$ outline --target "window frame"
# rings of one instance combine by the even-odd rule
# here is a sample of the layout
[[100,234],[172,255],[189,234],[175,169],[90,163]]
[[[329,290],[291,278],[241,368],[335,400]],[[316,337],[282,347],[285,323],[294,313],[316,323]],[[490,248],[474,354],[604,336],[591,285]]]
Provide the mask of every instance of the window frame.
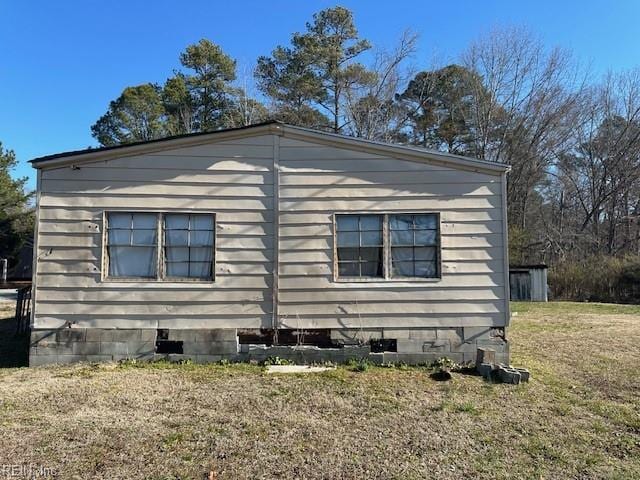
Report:
[[[101,281],[105,283],[187,283],[212,284],[216,282],[216,267],[217,257],[216,253],[217,237],[216,233],[217,217],[216,212],[206,211],[180,210],[171,211],[161,210],[127,209],[109,209],[102,212]],[[109,275],[108,232],[108,216],[112,213],[135,214],[156,214],[156,277],[115,277]],[[204,215],[210,215],[213,220],[212,273],[211,278],[179,277],[168,277],[166,273],[164,227],[164,217],[167,214]]]
[[[441,212],[432,210],[422,211],[409,210],[411,211],[383,211],[379,212],[373,211],[338,211],[333,213],[332,217],[333,235],[333,279],[335,283],[429,283],[440,282],[442,279],[442,253],[441,230]],[[435,215],[436,219],[436,261],[437,275],[433,277],[393,277],[392,272],[391,239],[389,220],[389,216],[394,215]],[[382,217],[383,253],[383,277],[344,277],[339,275],[338,259],[337,224],[337,217],[343,215],[377,215]]]

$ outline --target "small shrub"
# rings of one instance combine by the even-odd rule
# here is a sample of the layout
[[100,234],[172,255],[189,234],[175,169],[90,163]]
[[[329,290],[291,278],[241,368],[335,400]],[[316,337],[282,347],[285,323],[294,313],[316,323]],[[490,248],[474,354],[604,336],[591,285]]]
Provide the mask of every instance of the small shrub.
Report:
[[271,356],[273,357],[268,357],[263,363],[264,366],[275,365],[292,365],[295,363],[290,360],[276,356]]
[[360,372],[364,372],[368,370],[370,366],[370,362],[367,359],[363,358],[361,359],[350,359],[347,363],[348,366],[354,371]]

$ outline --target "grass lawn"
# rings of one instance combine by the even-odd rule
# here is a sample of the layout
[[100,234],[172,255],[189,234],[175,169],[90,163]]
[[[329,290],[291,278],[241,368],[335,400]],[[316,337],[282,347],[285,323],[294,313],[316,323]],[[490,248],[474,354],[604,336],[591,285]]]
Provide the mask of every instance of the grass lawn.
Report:
[[640,479],[640,308],[609,305],[552,303],[512,305],[515,315],[509,332],[513,364],[529,368],[534,376],[529,384],[514,386],[487,383],[477,376],[454,374],[452,382],[433,382],[424,368],[368,368],[364,373],[343,367],[327,373],[289,376],[268,375],[258,366],[122,364],[0,369],[0,480],[3,464],[34,464],[56,469],[57,478],[148,479],[204,479],[213,470],[217,479],[270,478],[381,478],[388,479],[533,478],[556,479],[585,478]]

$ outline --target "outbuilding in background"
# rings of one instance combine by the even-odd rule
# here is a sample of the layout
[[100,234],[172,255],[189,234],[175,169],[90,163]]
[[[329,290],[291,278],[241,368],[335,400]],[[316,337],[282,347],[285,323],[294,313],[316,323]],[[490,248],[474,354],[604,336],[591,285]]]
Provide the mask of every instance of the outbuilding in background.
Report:
[[528,301],[547,302],[548,298],[547,273],[548,267],[542,263],[538,265],[533,265],[511,266],[509,270],[510,294],[511,301]]

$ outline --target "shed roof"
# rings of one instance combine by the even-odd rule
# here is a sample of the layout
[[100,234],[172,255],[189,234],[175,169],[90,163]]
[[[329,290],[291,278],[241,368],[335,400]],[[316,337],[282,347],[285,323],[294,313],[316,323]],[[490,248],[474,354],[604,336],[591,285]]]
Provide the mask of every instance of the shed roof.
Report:
[[394,156],[412,160],[437,162],[464,168],[490,172],[498,174],[511,170],[508,165],[412,146],[385,143],[295,126],[273,120],[243,127],[207,132],[192,133],[113,146],[70,151],[39,157],[30,161],[34,168],[47,168],[142,154],[169,149],[213,143],[230,139],[270,134],[275,134],[291,138],[338,146],[343,148],[367,151],[371,153]]

